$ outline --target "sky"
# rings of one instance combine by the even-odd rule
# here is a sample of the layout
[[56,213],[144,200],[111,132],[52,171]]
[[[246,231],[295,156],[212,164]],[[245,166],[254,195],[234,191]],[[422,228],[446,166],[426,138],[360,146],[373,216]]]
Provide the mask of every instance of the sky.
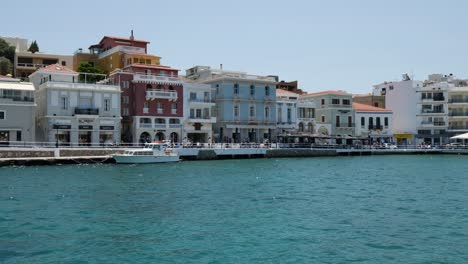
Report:
[[289,81],[298,80],[300,88],[309,92],[328,90],[343,90],[353,93],[370,93],[373,85],[386,81],[400,80],[402,74],[407,73],[422,81],[431,73],[453,74],[461,78],[468,78],[468,41],[466,12],[468,8],[468,1],[460,0],[433,1],[413,0],[320,0],[249,0],[222,1],[216,0],[179,0],[167,1],[153,0],[113,1],[95,0],[65,1],[49,0],[29,1],[6,1],[1,4],[2,24],[0,36],[19,37],[37,41],[41,50],[61,54],[72,54],[79,48],[85,48],[100,41],[104,35],[128,37],[133,28],[135,38],[150,41],[148,52],[162,57],[161,63],[181,70],[181,74],[194,65],[204,65],[218,68],[221,63],[226,70],[246,71],[251,74],[268,75],[278,75],[281,80]]

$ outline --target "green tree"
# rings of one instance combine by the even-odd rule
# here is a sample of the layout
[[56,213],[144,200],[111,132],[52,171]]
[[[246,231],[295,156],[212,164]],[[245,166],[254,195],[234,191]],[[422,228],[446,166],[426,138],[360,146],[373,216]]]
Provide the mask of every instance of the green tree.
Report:
[[8,44],[5,40],[0,38],[0,57],[3,57],[7,58],[12,64],[14,61],[15,51],[15,47]]
[[3,75],[12,74],[12,72],[13,66],[11,61],[5,57],[0,57],[0,75]]
[[[104,71],[88,62],[80,62],[78,69],[79,74],[80,72],[79,79],[81,81],[85,81],[88,83],[94,83],[101,80],[105,79],[105,75],[98,75],[100,74],[104,74]],[[83,74],[86,73],[88,74]]]
[[31,44],[28,50],[29,51],[32,53],[39,52],[39,47],[35,39]]

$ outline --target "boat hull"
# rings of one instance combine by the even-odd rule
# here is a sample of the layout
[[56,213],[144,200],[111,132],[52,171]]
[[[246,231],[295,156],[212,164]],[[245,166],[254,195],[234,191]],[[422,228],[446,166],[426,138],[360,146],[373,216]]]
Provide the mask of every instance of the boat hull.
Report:
[[138,164],[157,163],[161,163],[176,162],[180,161],[179,157],[178,155],[156,156],[141,156],[121,155],[117,154],[112,156],[118,164]]

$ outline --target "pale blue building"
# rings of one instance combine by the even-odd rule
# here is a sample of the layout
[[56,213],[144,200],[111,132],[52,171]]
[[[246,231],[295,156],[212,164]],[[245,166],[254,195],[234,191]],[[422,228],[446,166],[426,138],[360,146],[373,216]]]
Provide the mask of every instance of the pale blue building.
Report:
[[186,71],[186,77],[197,82],[211,84],[214,89],[214,96],[216,104],[216,112],[217,120],[213,127],[215,140],[219,142],[254,142],[261,143],[267,140],[270,142],[274,141],[276,136],[276,78],[269,76],[250,75],[244,72],[228,71],[220,69],[212,69],[207,66],[196,66]]

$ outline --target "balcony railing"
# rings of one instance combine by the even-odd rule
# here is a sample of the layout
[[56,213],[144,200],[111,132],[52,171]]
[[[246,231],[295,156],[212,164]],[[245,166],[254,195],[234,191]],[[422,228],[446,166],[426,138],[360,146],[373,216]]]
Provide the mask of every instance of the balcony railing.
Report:
[[163,99],[173,100],[177,100],[178,99],[177,92],[173,91],[157,90],[147,90],[146,93],[146,100]]
[[216,101],[213,99],[205,98],[201,99],[203,98],[189,98],[189,102],[204,103],[213,103]]
[[338,128],[350,128],[355,127],[355,123],[337,123],[336,126]]
[[453,117],[464,117],[468,116],[468,112],[452,112],[448,114],[450,115],[448,116]]
[[455,99],[453,98],[448,101],[450,103],[468,103],[468,99]]
[[451,130],[468,130],[468,125],[449,125],[448,129]]
[[75,108],[75,109],[74,113],[77,115],[99,115],[99,109],[97,108]]
[[134,77],[133,81],[138,82],[153,83],[157,83],[172,84],[179,85],[183,82],[179,79],[180,78],[161,75],[157,75],[135,74]]
[[32,68],[37,69],[42,68],[48,66],[48,64],[42,64],[26,63],[18,63],[16,64],[17,68]]
[[421,112],[421,114],[442,114],[446,112],[443,110],[424,110],[424,108]]
[[29,102],[34,102],[34,98],[33,97],[21,96],[16,96],[4,95],[0,95],[0,98],[6,99],[10,99],[14,101]]
[[426,126],[445,126],[446,124],[446,122],[440,121],[431,122],[427,121],[423,121],[422,120],[421,125]]

